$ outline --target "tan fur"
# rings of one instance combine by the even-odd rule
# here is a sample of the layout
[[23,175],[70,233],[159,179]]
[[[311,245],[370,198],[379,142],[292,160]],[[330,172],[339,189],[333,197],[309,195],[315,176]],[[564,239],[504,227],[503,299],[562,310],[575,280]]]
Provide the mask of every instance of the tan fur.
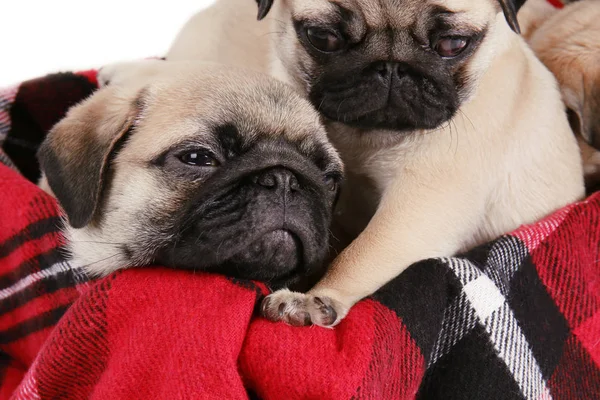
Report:
[[[261,72],[268,70],[270,47],[269,37],[273,37],[270,23],[277,24],[267,16],[268,23],[261,24],[255,23],[257,11],[256,4],[253,0],[226,0],[217,2],[209,8],[199,13],[188,21],[176,38],[166,57],[172,60],[198,60],[239,66]],[[231,43],[237,43],[236,49],[232,49]]]
[[[154,225],[143,222],[148,218],[156,219],[166,217],[190,198],[190,194],[164,184],[164,179],[150,167],[150,161],[177,143],[190,138],[211,147],[211,128],[233,118],[247,125],[249,134],[282,137],[309,146],[319,143],[338,161],[338,155],[328,141],[318,115],[307,102],[283,84],[263,75],[231,68],[224,69],[219,65],[190,62],[172,63],[150,61],[121,65],[103,70],[103,77],[112,83],[72,109],[65,118],[52,129],[47,140],[52,149],[65,164],[90,155],[83,147],[94,141],[114,140],[129,116],[136,98],[142,94],[143,106],[135,116],[135,131],[113,161],[110,187],[104,189],[103,206],[91,223],[79,230],[67,225],[65,233],[75,266],[83,266],[90,275],[101,276],[131,265],[120,246],[138,242],[145,235],[154,235],[147,230]],[[44,177],[39,185],[48,190],[48,183]],[[139,72],[136,79],[128,80],[134,70]],[[145,264],[151,259],[136,261]]]
[[[558,79],[564,102],[577,115],[576,134],[589,143],[593,142],[598,149],[600,145],[600,2],[593,0],[584,0],[573,3],[560,10],[553,7],[545,0],[529,0],[520,12],[519,19],[527,29],[527,39],[534,52]],[[586,186],[595,187],[600,184],[600,153],[580,139],[586,177]]]
[[[342,155],[348,171],[347,190],[342,197],[337,219],[350,238],[358,236],[333,263],[327,275],[307,294],[279,291],[268,298],[265,314],[290,322],[301,313],[307,312],[315,324],[323,326],[335,325],[343,318],[354,303],[374,292],[415,262],[430,257],[448,256],[495,238],[524,224],[531,223],[584,196],[582,166],[576,141],[571,133],[554,77],[539,61],[520,37],[511,31],[496,1],[464,0],[430,1],[464,14],[465,23],[488,27],[489,31],[477,54],[470,63],[470,73],[476,77],[469,100],[450,122],[433,131],[414,132],[399,139],[388,132],[370,132],[366,134],[338,123],[329,123],[328,133]],[[298,42],[289,17],[303,13],[310,18],[323,18],[331,4],[326,0],[281,0],[274,3],[271,22],[263,22],[264,30],[278,32],[274,41],[272,74],[293,85],[302,93],[307,89],[298,68],[299,64],[310,65],[311,61]],[[380,1],[340,0],[361,7],[368,24],[378,24],[383,17]],[[424,3],[407,1],[391,20],[401,27]],[[235,20],[236,29],[247,29],[255,24],[253,12]],[[334,309],[337,317],[333,323],[323,316],[319,301]],[[225,40],[226,53],[235,53],[240,47],[238,42]],[[191,51],[180,51],[177,57],[198,57]],[[220,22],[231,27],[234,20],[226,16]],[[220,3],[234,4],[239,0],[225,0]],[[274,312],[283,309],[283,314]]]

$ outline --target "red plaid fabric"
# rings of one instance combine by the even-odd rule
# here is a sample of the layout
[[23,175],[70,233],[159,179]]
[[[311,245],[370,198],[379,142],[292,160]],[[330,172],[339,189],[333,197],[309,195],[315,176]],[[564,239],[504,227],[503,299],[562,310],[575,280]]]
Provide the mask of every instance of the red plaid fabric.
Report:
[[547,2],[551,4],[554,7],[559,9],[564,8],[564,4],[565,5],[561,0],[547,0]]
[[[423,261],[415,265],[370,298],[359,303],[336,329],[298,328],[268,322],[256,316],[255,309],[265,290],[261,285],[217,276],[153,267],[126,270],[97,282],[89,282],[78,266],[67,263],[61,250],[60,219],[55,202],[13,169],[0,165],[0,378],[0,398],[27,399],[473,399],[598,399],[600,390],[600,193],[562,210],[535,225],[528,226],[459,257]],[[29,157],[38,144],[27,129],[45,127],[62,116],[68,105],[80,100],[94,84],[92,76],[65,74],[27,84],[27,95],[18,92],[7,109],[10,117],[4,141],[6,153],[34,178],[38,173]],[[52,101],[52,86],[61,92],[63,106],[45,107],[45,101]],[[29,146],[6,146],[8,138],[16,144],[24,136]],[[43,89],[43,94],[36,93],[36,85]]]

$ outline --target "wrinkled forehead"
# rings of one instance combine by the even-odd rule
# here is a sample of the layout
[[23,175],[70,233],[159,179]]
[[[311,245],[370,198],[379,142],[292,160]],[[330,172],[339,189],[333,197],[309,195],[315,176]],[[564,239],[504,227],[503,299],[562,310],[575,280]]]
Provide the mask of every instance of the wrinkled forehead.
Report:
[[463,22],[472,26],[483,28],[488,21],[499,11],[495,0],[361,0],[295,0],[293,4],[293,14],[296,19],[313,20],[332,23],[331,19],[348,19],[351,15],[357,23],[363,23],[371,29],[384,29],[388,28],[399,29],[409,27],[419,20],[442,14],[456,24]]
[[307,146],[328,143],[325,131],[318,114],[308,102],[288,90],[282,90],[280,86],[254,82],[216,83],[206,80],[195,82],[190,80],[183,84],[151,88],[137,122],[136,134],[132,136],[131,142],[152,143],[151,147],[157,152],[170,147],[175,143],[194,140],[218,146],[222,137],[235,133],[235,138],[241,145],[261,139],[284,139]]

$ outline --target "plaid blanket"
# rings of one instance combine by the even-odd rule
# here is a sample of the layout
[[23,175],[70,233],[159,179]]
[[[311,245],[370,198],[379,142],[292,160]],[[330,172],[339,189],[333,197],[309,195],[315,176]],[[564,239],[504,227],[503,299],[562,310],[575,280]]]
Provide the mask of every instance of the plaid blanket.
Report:
[[0,143],[5,154],[0,155],[0,263],[0,398],[22,399],[483,399],[599,399],[600,391],[600,193],[560,211],[535,225],[527,226],[460,257],[424,261],[412,267],[373,296],[359,303],[336,329],[300,328],[270,323],[256,316],[255,307],[267,290],[261,285],[217,276],[152,267],[123,271],[94,283],[65,259],[61,249],[63,239],[57,228],[60,221],[55,201],[30,182],[39,176],[34,154],[46,131],[75,103],[93,92],[96,86],[94,71],[53,75],[0,92]]

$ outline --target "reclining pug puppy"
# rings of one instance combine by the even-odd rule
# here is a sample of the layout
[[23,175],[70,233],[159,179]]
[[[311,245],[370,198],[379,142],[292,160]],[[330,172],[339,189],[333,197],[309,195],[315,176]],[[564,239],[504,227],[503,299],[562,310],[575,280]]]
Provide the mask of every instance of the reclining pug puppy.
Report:
[[109,85],[69,111],[66,117],[53,128],[39,150],[39,159],[44,175],[42,186],[48,185],[66,213],[65,235],[74,261],[92,275],[103,276],[121,268],[153,264],[226,274],[238,278],[262,280],[276,288],[303,284],[303,280],[320,275],[328,249],[328,238],[331,213],[342,174],[341,160],[328,141],[317,114],[309,103],[283,84],[263,75],[210,64],[160,62],[144,64],[144,77]]
[[564,101],[572,116],[572,126],[577,135],[582,151],[586,184],[590,191],[600,189],[600,134],[600,3],[596,0],[583,0],[572,3],[563,8],[558,8],[557,0],[529,0],[518,15],[526,39],[539,58],[554,74],[558,80]]

